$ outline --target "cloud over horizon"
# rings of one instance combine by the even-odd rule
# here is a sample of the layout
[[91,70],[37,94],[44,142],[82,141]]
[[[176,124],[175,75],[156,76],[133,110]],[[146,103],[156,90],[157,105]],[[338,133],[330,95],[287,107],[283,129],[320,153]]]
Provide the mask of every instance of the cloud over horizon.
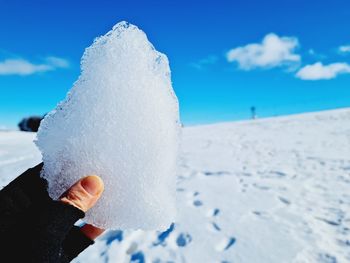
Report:
[[248,44],[244,46],[238,47],[232,49],[227,52],[226,57],[228,62],[237,62],[240,69],[247,70],[258,68],[271,68],[285,66],[289,67],[294,66],[300,63],[301,59],[300,55],[295,53],[295,49],[299,46],[299,40],[295,37],[280,37],[273,33],[268,33],[263,39],[261,43],[256,43]]
[[316,63],[304,66],[296,73],[296,77],[303,80],[327,80],[336,78],[338,75],[343,74],[350,74],[350,64],[346,63],[333,63],[326,65],[325,65],[321,62],[316,62]]
[[339,52],[344,53],[350,53],[350,45],[343,45],[338,48]]
[[22,58],[11,58],[0,61],[0,75],[19,75],[24,76],[42,72],[52,71],[58,68],[69,68],[69,62],[65,59],[57,57],[51,56],[46,57],[42,63],[34,63]]

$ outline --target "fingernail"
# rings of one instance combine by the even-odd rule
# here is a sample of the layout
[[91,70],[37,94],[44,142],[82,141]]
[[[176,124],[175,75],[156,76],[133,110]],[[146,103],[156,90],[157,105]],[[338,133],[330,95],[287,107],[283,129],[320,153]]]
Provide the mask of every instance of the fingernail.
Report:
[[97,176],[93,175],[92,175],[84,178],[81,182],[82,187],[90,194],[94,196],[99,194],[102,191],[103,187],[103,182],[101,178]]

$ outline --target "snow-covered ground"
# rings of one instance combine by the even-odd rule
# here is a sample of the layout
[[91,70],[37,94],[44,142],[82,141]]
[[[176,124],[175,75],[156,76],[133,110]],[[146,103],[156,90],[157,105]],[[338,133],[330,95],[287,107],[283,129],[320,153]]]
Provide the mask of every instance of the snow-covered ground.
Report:
[[[184,128],[177,188],[178,196],[178,221],[164,233],[133,231],[109,231],[97,240],[96,244],[81,254],[75,262],[149,262],[250,262],[254,263],[311,262],[350,262],[350,109],[339,110],[249,121]],[[21,172],[40,161],[40,154],[32,142],[35,134],[16,132],[0,132],[0,184],[4,185]]]

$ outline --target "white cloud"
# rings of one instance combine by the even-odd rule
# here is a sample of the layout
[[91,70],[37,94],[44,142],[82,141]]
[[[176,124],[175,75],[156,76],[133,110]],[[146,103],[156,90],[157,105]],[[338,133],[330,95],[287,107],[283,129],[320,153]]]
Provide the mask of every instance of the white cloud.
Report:
[[322,60],[322,59],[326,59],[328,57],[324,54],[322,54],[317,52],[313,49],[312,48],[307,51],[308,55],[309,55],[315,59]]
[[350,45],[344,45],[342,46],[341,46],[338,48],[339,52],[344,53],[350,53]]
[[66,68],[69,66],[69,62],[64,59],[56,57],[48,57],[45,59],[45,63],[40,63],[36,64],[24,59],[19,58],[15,58],[7,59],[0,61],[0,75],[29,75],[37,73],[42,72],[52,71],[58,68]]
[[315,55],[316,53],[314,49],[309,49],[308,52],[310,55]]
[[218,61],[218,57],[214,55],[211,55],[207,57],[199,60],[199,61],[191,63],[190,62],[190,66],[191,66],[197,69],[197,70],[201,70],[210,65],[214,64]]
[[282,66],[294,66],[299,63],[301,59],[300,55],[294,53],[295,50],[299,45],[298,39],[295,37],[280,37],[274,33],[266,34],[261,43],[256,43],[250,44],[232,49],[227,53],[226,57],[229,62],[237,62],[240,68],[246,70],[257,68],[270,68]]
[[302,68],[296,73],[296,77],[301,79],[304,80],[323,80],[336,78],[339,74],[350,74],[350,65],[346,63],[334,63],[326,65],[324,65],[320,62],[311,65],[307,65]]
[[52,70],[51,66],[49,66],[45,64],[34,64],[26,60],[22,59],[7,59],[1,62],[0,63],[0,75],[29,75],[34,73],[48,71],[48,70]]
[[51,56],[50,56],[46,58],[47,63],[55,67],[60,68],[68,68],[69,66],[69,62],[65,59],[57,57]]

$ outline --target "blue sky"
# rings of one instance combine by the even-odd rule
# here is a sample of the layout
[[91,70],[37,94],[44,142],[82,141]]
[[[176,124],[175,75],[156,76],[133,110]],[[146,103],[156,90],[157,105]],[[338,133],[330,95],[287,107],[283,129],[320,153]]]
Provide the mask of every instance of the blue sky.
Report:
[[318,1],[293,0],[275,1],[244,0],[240,1],[112,1],[33,1],[0,0],[0,126],[14,127],[22,117],[34,114],[43,114],[51,110],[65,95],[79,75],[79,63],[85,47],[89,46],[95,37],[105,33],[117,22],[124,20],[135,24],[144,30],[155,47],[169,57],[174,88],[179,98],[182,121],[188,125],[250,118],[249,108],[254,105],[260,117],[272,116],[345,107],[350,107],[350,2],[346,0]]

